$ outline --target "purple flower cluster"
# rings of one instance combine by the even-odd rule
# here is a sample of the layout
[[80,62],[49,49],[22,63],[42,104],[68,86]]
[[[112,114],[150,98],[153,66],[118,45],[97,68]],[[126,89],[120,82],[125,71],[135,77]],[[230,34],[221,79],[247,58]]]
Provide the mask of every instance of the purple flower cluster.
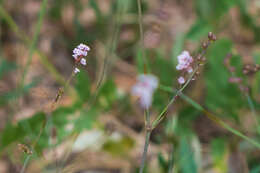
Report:
[[132,95],[137,96],[139,99],[141,107],[147,109],[151,106],[152,102],[152,99],[154,91],[157,89],[158,85],[158,80],[154,75],[148,74],[142,74],[137,77],[138,82],[133,86],[132,91]]
[[[90,48],[86,45],[81,43],[81,44],[76,47],[73,51],[73,55],[72,55],[74,58],[77,64],[78,63],[79,63],[85,66],[86,64],[86,59],[83,57],[86,57],[88,53],[89,50],[90,52]],[[81,71],[77,68],[75,68],[74,71],[75,74]]]
[[184,51],[177,57],[178,61],[178,65],[176,67],[177,70],[183,70],[189,72],[187,73],[191,73],[193,70],[193,69],[191,65],[193,61],[193,59],[190,55],[188,51]]
[[[177,57],[178,61],[178,65],[176,67],[177,70],[186,72],[191,73],[193,72],[192,64],[193,60],[192,55],[191,57],[188,51],[184,51]],[[178,79],[178,83],[180,84],[184,84],[185,82],[185,78],[182,76],[181,75]]]

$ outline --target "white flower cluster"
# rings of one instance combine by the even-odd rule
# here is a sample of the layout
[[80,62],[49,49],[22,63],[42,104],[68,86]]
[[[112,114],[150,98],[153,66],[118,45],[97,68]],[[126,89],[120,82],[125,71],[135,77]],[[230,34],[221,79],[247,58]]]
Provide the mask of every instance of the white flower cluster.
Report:
[[154,91],[157,89],[158,85],[158,80],[154,75],[148,74],[142,74],[138,76],[138,82],[133,86],[132,91],[132,95],[136,96],[139,98],[140,104],[142,108],[147,109],[151,106],[152,102],[152,99]]
[[[86,45],[81,43],[82,44],[78,45],[75,49],[74,47],[73,54],[74,55],[72,55],[77,63],[80,62],[80,64],[85,65],[86,65],[86,59],[83,57],[86,57],[88,53],[89,50],[90,52],[90,48]],[[75,74],[81,71],[77,68],[75,68],[74,71]]]
[[[188,51],[184,51],[177,57],[178,61],[178,65],[176,67],[177,70],[181,70],[185,72],[192,73],[193,71],[192,64],[193,60],[192,55],[191,57]],[[185,82],[185,78],[181,76],[178,78],[178,82],[181,84],[184,84]]]

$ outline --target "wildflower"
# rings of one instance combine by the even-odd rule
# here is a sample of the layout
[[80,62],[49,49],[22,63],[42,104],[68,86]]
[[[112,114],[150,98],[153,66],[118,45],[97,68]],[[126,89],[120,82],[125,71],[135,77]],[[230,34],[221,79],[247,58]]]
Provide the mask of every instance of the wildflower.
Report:
[[86,65],[86,60],[83,58],[87,56],[88,52],[89,50],[90,52],[90,48],[86,45],[81,43],[81,44],[76,47],[73,51],[73,55],[72,55],[74,58],[76,62],[80,62],[82,65]]
[[77,68],[75,68],[74,71],[75,74],[79,73],[81,71]]
[[[86,60],[85,58],[90,50],[90,49],[87,45],[80,43],[82,44],[79,44],[75,49],[74,47],[73,54],[72,56],[74,57],[76,65],[77,65],[81,64],[85,66],[86,64]],[[77,67],[74,69],[74,73],[76,74],[80,72],[80,71]]]
[[149,75],[141,74],[143,75],[139,75],[137,79],[139,81],[133,86],[132,91],[132,95],[139,97],[140,104],[142,108],[148,109],[151,106],[152,102],[152,97],[155,90],[157,89],[158,85],[158,79],[153,75]]
[[178,61],[178,65],[176,67],[177,70],[184,70],[188,72],[189,73],[191,73],[193,70],[191,65],[193,61],[193,59],[190,55],[188,51],[184,51],[177,57]]
[[178,78],[179,85],[180,84],[184,84],[185,82],[184,76],[183,78],[182,76]]
[[86,59],[82,58],[80,61],[80,62],[82,65],[86,65]]

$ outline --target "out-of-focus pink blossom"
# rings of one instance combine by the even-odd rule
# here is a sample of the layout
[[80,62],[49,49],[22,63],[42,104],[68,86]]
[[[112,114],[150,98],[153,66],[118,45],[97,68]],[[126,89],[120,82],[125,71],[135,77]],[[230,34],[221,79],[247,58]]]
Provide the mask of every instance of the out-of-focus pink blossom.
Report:
[[190,55],[188,51],[184,51],[177,57],[178,61],[178,65],[176,67],[177,70],[185,70],[190,73],[193,71],[192,66],[191,68],[192,61],[193,63],[193,59]]
[[139,75],[137,79],[138,80],[136,84],[133,86],[132,91],[132,95],[137,96],[139,99],[141,107],[147,109],[151,106],[152,102],[153,94],[156,89],[157,89],[158,85],[158,80],[154,75],[150,75],[142,74],[143,75]]
[[184,84],[185,82],[184,76],[183,78],[182,76],[178,78],[178,83],[180,84]]
[[231,77],[230,79],[229,77],[229,82],[232,83],[239,83],[243,80],[241,78],[237,77]]

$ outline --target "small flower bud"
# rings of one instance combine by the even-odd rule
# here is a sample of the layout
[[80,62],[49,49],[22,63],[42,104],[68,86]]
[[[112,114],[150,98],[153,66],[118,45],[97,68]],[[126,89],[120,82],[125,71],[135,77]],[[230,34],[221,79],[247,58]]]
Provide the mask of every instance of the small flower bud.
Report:
[[202,59],[202,55],[200,53],[197,58],[200,62]]
[[208,43],[207,42],[203,42],[202,44],[202,48],[205,49],[207,49],[208,45]]
[[79,73],[81,71],[77,68],[75,68],[74,71],[75,74]]
[[178,83],[180,84],[184,84],[185,82],[184,76],[183,78],[182,76],[178,78]]
[[214,33],[210,32],[208,34],[208,39],[211,40],[213,36],[213,34]]
[[245,69],[243,70],[243,74],[248,74],[249,71]]
[[211,41],[216,41],[217,37],[216,39],[216,35],[211,32],[209,32],[208,35],[208,39]]
[[212,41],[216,41],[217,39],[216,35],[213,35],[212,40]]

